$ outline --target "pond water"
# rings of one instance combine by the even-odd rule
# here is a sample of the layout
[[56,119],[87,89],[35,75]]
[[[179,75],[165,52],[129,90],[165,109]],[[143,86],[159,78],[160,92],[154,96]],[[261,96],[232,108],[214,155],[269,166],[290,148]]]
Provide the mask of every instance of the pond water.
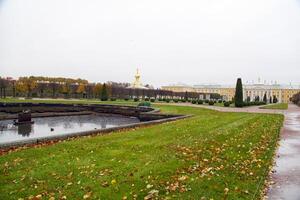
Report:
[[101,129],[114,127],[122,125],[130,124],[139,122],[139,119],[133,117],[129,117],[116,115],[117,116],[95,115],[80,115],[76,116],[49,117],[39,118],[33,118],[34,124],[25,124],[16,126],[13,124],[13,120],[4,120],[0,121],[0,144],[17,141],[21,141],[29,139],[58,135],[70,134],[71,133],[92,130],[97,129]]

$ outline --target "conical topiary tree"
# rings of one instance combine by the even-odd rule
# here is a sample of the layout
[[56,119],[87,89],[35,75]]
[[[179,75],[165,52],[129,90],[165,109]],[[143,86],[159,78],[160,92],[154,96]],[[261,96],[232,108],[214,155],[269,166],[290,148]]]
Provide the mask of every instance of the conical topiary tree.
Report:
[[106,84],[104,83],[102,87],[101,94],[101,101],[107,101],[108,99],[108,94]]
[[266,104],[268,102],[267,98],[267,94],[265,92],[263,99],[263,100]]
[[236,85],[235,98],[235,106],[238,107],[243,107],[244,104],[243,99],[243,89],[242,82],[241,78],[238,78],[237,81]]

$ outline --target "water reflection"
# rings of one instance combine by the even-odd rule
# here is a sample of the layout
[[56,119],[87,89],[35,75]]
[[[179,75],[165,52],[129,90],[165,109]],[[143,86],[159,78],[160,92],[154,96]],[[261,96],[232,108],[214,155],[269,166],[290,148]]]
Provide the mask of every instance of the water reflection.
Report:
[[10,142],[24,140],[32,138],[44,137],[56,135],[67,134],[77,132],[90,130],[108,128],[128,124],[139,122],[138,118],[133,118],[122,116],[114,116],[92,115],[83,115],[79,116],[52,117],[40,118],[33,118],[34,124],[23,124],[17,126],[13,125],[13,120],[6,120],[0,121],[0,143]]
[[29,137],[29,136],[32,131],[32,124],[30,123],[26,124],[21,124],[17,126],[18,130],[18,134],[23,136],[24,138],[25,136]]

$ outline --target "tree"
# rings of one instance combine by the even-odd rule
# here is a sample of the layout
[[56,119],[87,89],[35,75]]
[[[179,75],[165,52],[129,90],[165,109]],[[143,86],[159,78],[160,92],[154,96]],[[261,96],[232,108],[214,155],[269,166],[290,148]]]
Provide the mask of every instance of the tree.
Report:
[[93,90],[94,96],[100,98],[101,98],[100,94],[101,94],[102,85],[99,83],[98,83],[94,86]]
[[57,89],[58,89],[58,83],[54,82],[50,82],[50,87],[52,90],[52,98],[55,98]]
[[108,99],[108,94],[106,84],[104,83],[102,87],[101,94],[101,101],[107,101]]
[[188,98],[188,92],[186,91],[184,96],[184,100],[186,100],[187,102]]
[[251,100],[250,96],[247,96],[247,102],[250,102]]
[[273,98],[273,103],[277,103],[278,101],[277,97],[274,95]]
[[37,84],[35,80],[31,77],[23,77],[19,79],[19,87],[20,91],[23,91],[27,93],[27,97],[30,97],[31,95],[32,90],[36,88]]
[[62,87],[62,91],[61,91],[64,95],[65,98],[67,98],[70,92],[70,85],[67,83],[65,83]]
[[0,77],[0,98],[6,98],[6,90],[8,83],[6,79]]
[[243,101],[243,89],[242,82],[241,78],[238,78],[237,81],[236,85],[235,98],[235,106],[238,107],[243,107],[244,102]]
[[268,102],[267,99],[267,94],[265,92],[263,99],[263,100],[266,104]]
[[272,97],[270,95],[269,102],[271,105],[273,101],[272,102]]
[[77,89],[76,92],[77,93],[82,95],[82,99],[83,98],[86,91],[85,86],[84,84],[80,84]]

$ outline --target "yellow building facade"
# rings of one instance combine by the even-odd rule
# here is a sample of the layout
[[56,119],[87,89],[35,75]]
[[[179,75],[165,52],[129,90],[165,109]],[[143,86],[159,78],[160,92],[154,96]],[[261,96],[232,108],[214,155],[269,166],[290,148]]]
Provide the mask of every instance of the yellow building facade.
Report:
[[[250,101],[254,101],[258,96],[260,100],[263,100],[264,95],[266,94],[268,101],[276,96],[279,103],[289,103],[292,96],[300,92],[300,87],[293,86],[289,85],[267,84],[262,84],[259,83],[255,84],[247,84],[243,86],[243,92],[244,100],[250,99]],[[222,96],[224,100],[232,100],[235,94],[235,86],[210,85],[197,85],[193,86],[181,85],[171,85],[169,86],[163,86],[162,89],[171,91],[176,92],[182,92],[189,91],[187,92],[210,93],[217,93]]]

